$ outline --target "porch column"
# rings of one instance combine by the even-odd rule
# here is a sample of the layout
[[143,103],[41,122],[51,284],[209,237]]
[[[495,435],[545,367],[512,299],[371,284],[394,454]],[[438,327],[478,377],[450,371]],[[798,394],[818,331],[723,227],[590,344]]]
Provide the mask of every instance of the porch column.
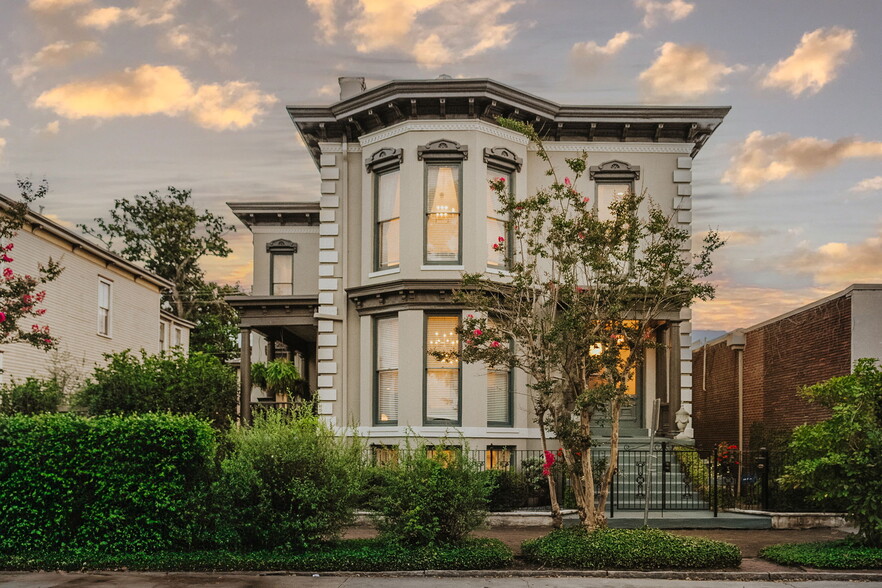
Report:
[[269,339],[267,341],[267,361],[270,362],[276,360],[276,344],[275,340]]
[[244,425],[250,424],[251,420],[250,408],[252,384],[251,371],[251,328],[241,328],[241,347],[240,366],[241,380],[240,403],[240,423]]
[[676,412],[674,408],[678,410],[681,405],[681,357],[680,328],[679,323],[671,322],[669,329],[669,336],[670,344],[668,357],[669,361],[669,385],[668,404],[669,408],[666,421],[666,426],[668,430],[674,432],[678,431],[676,424]]

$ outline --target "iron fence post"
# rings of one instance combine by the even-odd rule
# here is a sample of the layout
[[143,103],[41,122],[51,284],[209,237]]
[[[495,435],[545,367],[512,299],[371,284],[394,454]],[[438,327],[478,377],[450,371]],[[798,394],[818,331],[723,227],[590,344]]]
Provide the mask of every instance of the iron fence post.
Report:
[[762,447],[760,450],[760,456],[762,461],[761,476],[762,505],[764,510],[768,511],[770,506],[769,483],[770,457],[770,453],[766,447]]
[[618,469],[617,464],[613,469],[613,473],[609,499],[610,509],[610,519],[614,518],[615,508],[615,499]]
[[712,473],[713,481],[712,479],[713,495],[713,507],[714,517],[718,517],[718,448],[716,445],[713,450],[712,459],[713,460],[712,467]]
[[666,442],[662,442],[661,445],[661,495],[661,509],[663,513],[666,508],[666,482],[668,469],[666,451]]

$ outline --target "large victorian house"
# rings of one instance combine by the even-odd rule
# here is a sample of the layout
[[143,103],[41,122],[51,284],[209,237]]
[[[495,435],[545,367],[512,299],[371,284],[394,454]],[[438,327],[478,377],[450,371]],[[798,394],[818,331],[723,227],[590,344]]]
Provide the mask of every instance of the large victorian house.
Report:
[[[516,194],[530,194],[547,181],[546,167],[523,136],[500,127],[494,117],[503,116],[533,123],[547,139],[546,146],[557,166],[573,154],[588,151],[591,174],[580,187],[604,208],[621,191],[647,189],[654,200],[669,210],[683,229],[691,227],[692,161],[727,113],[729,108],[560,105],[488,79],[442,79],[394,81],[366,90],[361,78],[341,78],[341,101],[328,106],[288,106],[288,111],[322,177],[319,197],[311,202],[230,203],[232,211],[254,234],[254,293],[229,299],[241,314],[243,334],[242,372],[246,411],[252,400],[248,366],[253,357],[293,354],[318,396],[318,412],[338,427],[353,424],[375,445],[395,445],[411,431],[429,438],[462,434],[474,448],[497,447],[532,449],[540,447],[538,424],[534,423],[524,374],[435,359],[428,351],[458,347],[456,328],[466,311],[451,299],[464,271],[505,276],[507,261],[489,246],[506,232],[506,220],[497,213],[487,179],[504,177]],[[633,385],[634,402],[623,423],[626,436],[645,439],[653,399],[661,399],[664,430],[676,432],[675,413],[692,400],[689,309],[668,314],[657,333],[666,346],[649,352]]]

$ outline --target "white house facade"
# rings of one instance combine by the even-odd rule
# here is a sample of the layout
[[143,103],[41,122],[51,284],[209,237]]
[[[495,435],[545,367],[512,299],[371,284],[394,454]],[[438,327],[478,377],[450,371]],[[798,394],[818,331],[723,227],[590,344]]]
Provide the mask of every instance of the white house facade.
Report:
[[[397,445],[410,431],[429,438],[464,435],[473,447],[535,449],[541,446],[524,374],[472,364],[435,360],[429,351],[458,348],[456,329],[467,311],[451,299],[463,272],[482,272],[504,279],[507,261],[490,247],[506,230],[506,220],[497,213],[487,179],[505,177],[515,194],[528,195],[549,182],[545,165],[523,136],[497,125],[494,117],[503,116],[533,123],[544,137],[554,165],[563,165],[566,158],[587,150],[591,169],[580,188],[603,208],[618,192],[644,189],[687,230],[691,228],[692,160],[728,112],[728,108],[591,106],[563,106],[487,79],[393,81],[366,91],[360,78],[342,78],[340,101],[330,106],[291,106],[287,109],[321,175],[320,196],[311,202],[229,204],[234,213],[254,234],[254,294],[227,299],[240,311],[244,342],[257,332],[270,357],[282,351],[294,354],[318,396],[318,412],[338,427],[353,424],[375,445]],[[674,414],[691,399],[690,313],[687,308],[664,317],[656,332],[664,347],[649,352],[633,385],[633,407],[623,416],[624,435],[645,440],[653,398],[662,400],[664,429],[675,433]],[[244,345],[242,361],[243,390],[251,391],[246,364],[253,352]]]

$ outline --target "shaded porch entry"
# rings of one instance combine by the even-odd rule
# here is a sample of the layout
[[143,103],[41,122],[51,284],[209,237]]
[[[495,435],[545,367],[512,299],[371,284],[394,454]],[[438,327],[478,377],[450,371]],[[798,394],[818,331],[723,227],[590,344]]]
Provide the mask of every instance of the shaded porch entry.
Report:
[[[252,406],[267,402],[273,402],[277,399],[258,399],[252,397],[253,384],[251,374],[251,365],[255,358],[265,355],[268,362],[283,357],[290,359],[299,369],[310,390],[315,390],[317,381],[316,368],[316,347],[318,324],[315,314],[318,307],[318,296],[230,296],[225,299],[239,314],[241,335],[240,378],[240,401],[239,411],[242,422],[250,422]],[[252,333],[260,334],[265,346],[265,354],[252,347]]]

